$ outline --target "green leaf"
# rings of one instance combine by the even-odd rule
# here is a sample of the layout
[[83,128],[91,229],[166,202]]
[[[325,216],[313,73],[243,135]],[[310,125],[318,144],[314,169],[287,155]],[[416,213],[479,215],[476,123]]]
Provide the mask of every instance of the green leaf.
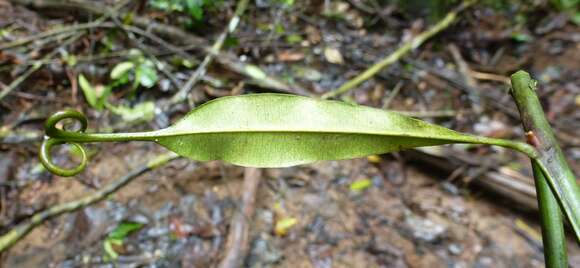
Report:
[[245,70],[248,76],[252,77],[254,79],[258,80],[262,80],[266,78],[267,76],[267,74],[258,67],[250,64],[245,67]]
[[139,65],[136,70],[136,78],[143,87],[149,88],[153,87],[158,80],[158,78],[156,70],[152,62],[150,61],[145,61],[144,63]]
[[302,42],[302,36],[298,34],[291,34],[287,36],[286,37],[286,42],[289,44],[296,44]]
[[107,238],[111,240],[120,240],[122,241],[124,239],[131,233],[142,228],[144,224],[133,222],[121,222],[112,232],[108,234]]
[[525,33],[520,33],[516,32],[512,34],[512,39],[519,42],[529,42],[533,40],[533,37]]
[[114,249],[113,246],[113,242],[109,240],[105,240],[103,244],[103,248],[104,248],[106,255],[107,253],[106,257],[112,260],[114,260],[118,259],[119,255],[118,254]]
[[115,260],[120,256],[113,247],[113,245],[118,246],[122,246],[125,238],[130,234],[142,228],[144,224],[133,222],[122,222],[110,233],[109,233],[103,244],[103,247],[107,255],[110,259]]
[[202,0],[185,0],[185,3],[188,11],[191,16],[196,20],[201,20],[203,16],[203,9],[204,1]]
[[578,26],[580,26],[580,12],[576,12],[572,15],[571,16],[571,21],[575,23]]
[[[112,86],[108,85],[110,86],[101,86],[100,95],[98,96],[98,100],[96,105],[96,109],[101,110],[104,108],[107,103],[107,99],[110,94],[111,94],[112,90]],[[99,94],[99,91],[97,91],[97,94]]]
[[123,121],[130,122],[142,122],[151,121],[154,117],[155,104],[151,101],[140,103],[133,107],[125,106],[117,106],[117,107],[110,105],[106,107],[113,112],[113,113],[122,117]]
[[276,33],[279,34],[283,34],[285,33],[285,29],[283,25],[279,23],[277,23],[274,28]]
[[573,8],[578,6],[579,2],[578,0],[551,0],[550,2],[558,9],[561,11],[566,11]]
[[116,80],[120,78],[131,70],[135,67],[135,64],[134,63],[129,61],[125,61],[118,64],[113,68],[110,74],[110,78],[114,80]]
[[289,218],[283,218],[277,221],[274,228],[274,233],[279,236],[285,236],[292,227],[298,223],[298,219],[291,217],[287,217]]
[[207,103],[192,111],[171,127],[154,132],[156,142],[181,155],[197,160],[222,160],[243,166],[264,167],[284,167],[325,160],[349,159],[374,154],[379,154],[417,147],[456,143],[513,143],[509,141],[484,138],[460,133],[392,112],[333,101],[324,101],[291,95],[275,94],[257,94],[221,98]]
[[362,191],[372,186],[372,181],[369,179],[362,179],[355,181],[349,185],[351,186],[349,187],[351,191],[358,192]]
[[79,84],[85,98],[91,107],[96,108],[97,108],[97,104],[98,100],[97,95],[95,90],[87,79],[81,74],[79,74],[78,79]]

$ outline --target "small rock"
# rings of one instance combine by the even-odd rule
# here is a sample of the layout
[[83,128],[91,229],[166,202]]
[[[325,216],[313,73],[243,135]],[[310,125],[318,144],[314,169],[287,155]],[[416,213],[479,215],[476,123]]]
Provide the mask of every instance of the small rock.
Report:
[[418,240],[431,243],[436,241],[440,239],[444,236],[447,231],[447,227],[440,224],[434,222],[428,219],[417,216],[412,214],[407,216],[405,220],[405,224],[408,229],[413,237]]
[[331,63],[338,64],[344,64],[344,60],[342,55],[338,49],[336,48],[331,47],[327,47],[324,51],[324,55],[327,61]]
[[449,245],[448,249],[450,253],[454,255],[458,255],[462,253],[463,249],[461,245],[453,243],[454,244]]

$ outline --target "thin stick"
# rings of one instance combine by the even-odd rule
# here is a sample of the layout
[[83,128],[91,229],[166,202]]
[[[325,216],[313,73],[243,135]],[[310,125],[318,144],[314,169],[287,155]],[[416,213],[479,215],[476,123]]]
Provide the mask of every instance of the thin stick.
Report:
[[228,250],[225,256],[218,267],[225,268],[231,268],[242,267],[249,247],[249,236],[250,226],[254,213],[256,192],[261,178],[261,170],[256,168],[246,168],[244,174],[244,179],[242,205],[233,218],[230,227],[230,233],[228,237]]
[[62,214],[75,211],[104,200],[109,196],[128,184],[136,178],[143,174],[166,164],[178,158],[177,154],[171,153],[166,153],[154,158],[144,165],[132,171],[101,189],[89,195],[77,200],[70,202],[54,206],[33,215],[30,220],[19,224],[14,227],[7,233],[0,237],[0,252],[3,252],[12,246],[32,230],[47,220]]
[[[512,108],[504,102],[496,101],[501,98],[496,92],[472,87],[460,79],[458,74],[450,70],[432,67],[422,62],[413,60],[404,60],[407,62],[418,68],[426,71],[448,82],[455,87],[469,95],[477,94],[484,98],[484,102],[483,103],[493,107],[493,108],[501,111],[507,115],[515,119],[519,119],[519,114],[517,110]],[[568,126],[560,123],[560,121],[552,122],[559,131],[556,134],[557,138],[563,141],[568,145],[575,146],[580,146],[580,139],[575,135],[565,131]],[[480,93],[475,93],[474,91],[478,91]]]
[[[0,92],[0,100],[1,100],[12,91],[16,88],[23,82],[31,75],[42,67],[44,65],[40,62],[37,62],[24,73],[14,80],[5,88]],[[75,41],[85,33],[77,33],[70,38],[61,45],[59,47],[64,47],[70,44]],[[51,52],[44,57],[42,61],[52,59],[59,51],[58,47]]]
[[[75,41],[84,34],[84,30],[94,28],[100,25],[118,10],[128,3],[129,0],[123,0],[112,8],[107,10],[107,12],[93,22],[74,26],[63,29],[45,32],[30,38],[25,38],[23,44],[39,39],[52,36],[56,34],[79,31],[81,31],[73,35],[72,37],[59,47],[63,47]],[[58,49],[56,49],[46,56],[40,61],[36,63],[22,75],[13,81],[10,85],[0,92],[0,100],[1,100],[24,81],[33,73],[43,66],[42,62],[50,59],[58,53]],[[12,47],[15,45],[20,45],[20,43],[16,42],[14,44],[2,45],[2,47]]]
[[431,28],[408,41],[388,56],[375,64],[354,78],[348,81],[335,90],[328,92],[321,96],[322,99],[326,99],[334,97],[350,90],[377,74],[382,69],[396,62],[412,50],[420,46],[430,38],[450,26],[456,19],[458,13],[473,3],[473,1],[469,1],[462,5],[458,8],[448,13],[444,18]]
[[[472,77],[470,68],[463,58],[459,49],[454,43],[448,45],[448,49],[452,55],[458,67],[459,72],[462,76],[465,83],[473,88],[477,88],[477,84],[474,78]],[[475,90],[473,91],[468,91],[471,93],[468,95],[473,105],[473,109],[477,115],[483,113],[483,107],[481,103],[480,91]]]
[[[290,86],[278,79],[265,73],[261,69],[256,66],[242,62],[230,54],[221,52],[214,60],[233,72],[240,74],[249,78],[258,85],[265,88],[273,89],[277,91],[282,92],[303,95],[309,95],[308,91],[301,87],[296,85]],[[206,40],[191,34],[177,27],[157,22],[146,17],[136,16],[132,16],[133,20],[133,25],[145,29],[149,32],[174,40],[176,42],[184,43],[188,45],[196,44],[207,53],[211,53],[211,47],[207,46]],[[86,13],[96,15],[103,15],[108,13],[109,7],[94,3],[96,1],[83,1],[77,0],[73,1],[51,0],[35,1],[37,0],[12,0],[13,3],[30,6],[37,9],[49,8],[58,9],[65,9],[63,8],[74,9]],[[127,13],[119,11],[119,16],[125,16]]]
[[[580,202],[578,199],[580,194],[574,176],[569,168],[545,115],[535,91],[536,87],[536,81],[532,80],[529,74],[523,71],[519,71],[511,76],[512,88],[510,92],[518,107],[524,128],[527,133],[528,142],[539,151],[539,159],[532,161],[542,224],[542,233],[546,263],[548,267],[567,267],[565,236],[563,229],[563,224],[558,207],[558,201],[565,212],[579,211]],[[535,161],[540,161],[545,167],[558,181],[558,185],[550,185],[543,174],[544,170],[539,170],[540,166]],[[576,233],[578,226],[578,219],[572,214],[566,214]],[[557,194],[559,198],[555,198]]]
[[230,20],[227,27],[220,35],[217,39],[214,44],[211,48],[209,52],[193,74],[188,80],[182,88],[172,97],[171,102],[176,103],[180,102],[186,99],[188,94],[195,85],[206,72],[209,65],[213,61],[214,57],[218,54],[222,47],[228,35],[234,32],[239,24],[241,17],[245,11],[248,5],[249,0],[240,0],[236,8],[235,12],[233,16]]
[[[61,28],[50,30],[31,36],[17,39],[11,42],[4,43],[0,44],[0,50],[8,49],[11,48],[27,44],[34,41],[46,38],[53,36],[72,32],[76,32],[91,29],[97,27],[109,18],[110,13],[115,13],[129,2],[129,0],[123,0],[112,8],[106,10],[101,17],[91,22],[67,26]],[[29,1],[12,1],[20,4],[33,4]],[[61,0],[63,6],[68,7],[74,3],[65,3]]]
[[55,35],[66,34],[66,33],[82,31],[88,29],[97,27],[103,20],[96,20],[92,22],[77,24],[63,27],[58,29],[50,30],[34,35],[22,38],[9,42],[0,44],[0,50],[3,50],[23,45],[27,44],[34,41],[50,37]]

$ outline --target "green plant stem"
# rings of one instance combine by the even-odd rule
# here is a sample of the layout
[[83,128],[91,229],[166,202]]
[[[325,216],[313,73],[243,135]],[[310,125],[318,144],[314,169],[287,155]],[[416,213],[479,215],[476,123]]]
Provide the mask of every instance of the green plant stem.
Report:
[[533,170],[537,195],[538,206],[540,213],[543,245],[546,267],[553,268],[563,268],[568,267],[567,262],[567,252],[565,234],[563,226],[563,219],[557,201],[552,193],[540,167],[535,161],[531,161]]
[[458,8],[450,12],[440,21],[437,24],[408,41],[388,56],[375,64],[354,78],[348,81],[335,90],[328,92],[321,96],[322,99],[332,98],[350,90],[372,77],[384,68],[396,62],[412,50],[420,46],[429,39],[451,25],[456,19],[458,13],[474,3],[476,1],[467,1]]
[[34,214],[29,220],[17,225],[5,234],[0,237],[0,252],[3,252],[9,248],[37,226],[49,219],[62,214],[75,211],[88,206],[94,204],[103,200],[123,187],[139,176],[149,171],[157,168],[179,158],[176,154],[170,152],[158,156],[151,160],[146,164],[134,170],[97,191],[80,199],[51,207],[41,212]]
[[560,204],[561,208],[573,229],[577,240],[580,241],[580,192],[574,176],[557,142],[553,132],[545,116],[539,100],[536,94],[536,81],[532,80],[527,72],[519,71],[511,76],[512,86],[511,94],[517,104],[525,131],[535,139],[534,145],[538,151],[537,161],[544,174],[553,193]]

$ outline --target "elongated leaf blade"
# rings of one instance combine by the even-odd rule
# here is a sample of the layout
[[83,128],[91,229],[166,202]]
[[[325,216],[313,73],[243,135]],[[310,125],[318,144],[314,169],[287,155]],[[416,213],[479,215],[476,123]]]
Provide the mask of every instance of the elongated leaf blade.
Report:
[[423,146],[429,146],[460,142],[471,143],[482,143],[482,138],[461,133],[388,111],[333,101],[325,101],[291,95],[275,94],[257,94],[215,99],[193,110],[174,125],[158,132],[158,143],[179,154],[197,160],[222,160],[239,165],[257,167],[284,167],[324,160],[332,160],[347,159]]

